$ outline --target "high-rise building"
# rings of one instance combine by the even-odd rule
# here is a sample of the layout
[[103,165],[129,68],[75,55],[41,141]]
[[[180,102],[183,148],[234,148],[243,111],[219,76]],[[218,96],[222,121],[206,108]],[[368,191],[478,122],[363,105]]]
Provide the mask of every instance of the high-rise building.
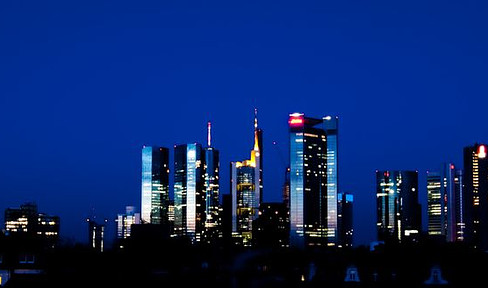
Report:
[[44,241],[48,247],[53,247],[57,242],[59,238],[60,220],[58,216],[53,216],[38,212],[38,206],[34,203],[25,203],[20,206],[20,208],[7,208],[5,211],[5,230],[7,235],[19,235],[29,237],[35,237]]
[[263,158],[264,153],[263,148],[264,150],[263,143],[263,130],[259,127],[258,126],[258,119],[257,115],[258,111],[256,107],[254,110],[254,146],[258,146],[253,148],[254,153],[255,161],[257,161],[257,165],[259,172],[259,179],[258,177],[259,185],[259,198],[261,202],[263,198],[264,185],[263,182]]
[[131,235],[131,231],[132,225],[139,224],[140,224],[140,213],[135,213],[135,207],[133,206],[126,206],[126,210],[125,214],[119,214],[118,213],[116,223],[117,221],[117,238],[118,240],[125,239],[129,238]]
[[[290,246],[299,248],[318,245],[322,246],[329,245],[336,245],[336,242],[328,242],[328,204],[327,167],[327,139],[326,130],[323,124],[325,120],[306,117],[298,112],[290,115],[289,121],[290,139]],[[337,201],[331,208],[336,214],[337,206]]]
[[107,221],[106,219],[105,219],[100,222],[99,222],[94,218],[96,217],[91,217],[86,219],[88,225],[89,247],[94,250],[98,252],[104,252],[105,248],[105,229]]
[[446,223],[445,214],[445,204],[444,200],[442,196],[442,190],[441,186],[442,182],[440,173],[438,172],[427,171],[427,201],[428,231],[428,235],[437,237],[440,236],[445,236],[445,221]]
[[397,242],[418,241],[419,234],[421,233],[421,212],[420,205],[418,201],[418,171],[376,171],[377,223],[378,240],[383,241],[393,241]]
[[212,147],[211,142],[211,123],[208,121],[207,140],[207,146],[204,150],[205,154],[204,160],[204,178],[205,200],[205,230],[204,235],[205,243],[210,244],[216,243],[217,240],[222,237],[221,224],[221,217],[219,212],[220,208],[219,175],[220,166],[219,151]]
[[339,247],[353,247],[353,205],[354,199],[353,194],[347,193],[338,193],[338,229]]
[[459,217],[459,207],[456,206],[461,201],[456,198],[460,196],[457,190],[460,186],[455,183],[460,180],[456,176],[456,172],[454,164],[448,163],[442,166],[441,172],[427,172],[427,187],[428,233],[429,235],[439,237],[449,242],[453,242],[457,240],[457,229],[461,220]]
[[455,184],[455,194],[456,192],[455,201],[456,235],[456,241],[464,241],[465,227],[464,205],[465,200],[464,199],[465,195],[464,178],[464,173],[462,169],[458,169],[460,170],[456,170],[454,182]]
[[199,243],[202,239],[205,228],[206,198],[206,194],[204,182],[204,153],[201,144],[196,143],[190,144],[175,145],[174,150],[174,192],[175,214],[175,222],[174,226],[175,234],[180,237],[185,237],[193,243]]
[[488,250],[488,161],[487,154],[488,146],[485,144],[476,144],[464,148],[464,170],[465,196],[463,201],[465,219],[465,237],[466,241],[476,248],[480,249],[484,251]]
[[338,201],[338,152],[338,116],[325,116],[323,120],[324,129],[326,133],[327,157],[327,231],[328,244],[338,244],[338,207],[337,209]]
[[158,224],[167,225],[168,219],[169,193],[169,149],[161,147],[144,146],[142,150],[142,188],[141,211],[141,222],[144,224]]
[[257,113],[255,109],[254,130],[254,146],[251,152],[251,159],[240,162],[231,162],[231,184],[232,206],[232,234],[238,244],[239,243],[245,246],[252,246],[253,221],[257,219],[262,198],[262,143],[262,130],[258,128]]

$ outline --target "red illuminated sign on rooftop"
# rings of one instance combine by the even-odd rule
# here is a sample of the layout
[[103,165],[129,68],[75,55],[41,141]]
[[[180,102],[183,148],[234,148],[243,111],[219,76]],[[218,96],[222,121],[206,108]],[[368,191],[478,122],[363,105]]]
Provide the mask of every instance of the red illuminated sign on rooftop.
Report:
[[291,116],[289,120],[289,125],[293,127],[298,127],[303,126],[304,122],[304,120],[302,116]]

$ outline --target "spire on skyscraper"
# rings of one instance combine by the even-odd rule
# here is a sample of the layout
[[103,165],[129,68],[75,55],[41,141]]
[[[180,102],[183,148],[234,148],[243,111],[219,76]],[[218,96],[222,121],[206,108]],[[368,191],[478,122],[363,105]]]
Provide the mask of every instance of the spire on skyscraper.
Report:
[[212,122],[208,121],[207,126],[207,146],[210,147],[211,147],[211,123]]
[[255,151],[259,151],[259,145],[258,128],[257,110],[257,108],[255,108],[254,111],[254,146],[253,150]]

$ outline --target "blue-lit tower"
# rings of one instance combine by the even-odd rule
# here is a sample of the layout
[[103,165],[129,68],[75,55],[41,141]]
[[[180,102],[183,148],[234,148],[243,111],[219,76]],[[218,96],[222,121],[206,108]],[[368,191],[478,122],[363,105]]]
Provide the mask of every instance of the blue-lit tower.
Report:
[[329,245],[337,245],[338,241],[338,200],[338,159],[338,116],[327,116],[323,118],[323,124],[326,134],[327,156],[327,213],[327,236]]
[[[327,171],[327,137],[325,128],[323,124],[324,119],[318,119],[306,117],[300,113],[295,113],[290,115],[289,119],[290,143],[290,247],[303,248],[307,246],[317,246],[336,245],[328,242],[328,215],[327,210],[328,200]],[[336,213],[337,205],[336,201],[332,206]]]
[[144,224],[167,224],[168,218],[169,196],[169,149],[161,147],[144,146],[142,150],[142,185],[141,214],[141,222]]
[[205,155],[201,145],[197,143],[189,144],[175,145],[174,150],[174,210],[175,216],[174,231],[177,236],[188,238],[193,244],[201,241],[205,227],[205,213],[206,207],[205,200],[206,196],[204,184],[204,164],[203,159]]

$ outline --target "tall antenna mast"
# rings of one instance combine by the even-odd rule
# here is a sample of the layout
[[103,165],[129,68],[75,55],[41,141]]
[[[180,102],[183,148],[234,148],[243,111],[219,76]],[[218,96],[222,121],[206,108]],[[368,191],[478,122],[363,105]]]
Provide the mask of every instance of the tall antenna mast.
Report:
[[254,111],[254,126],[255,130],[257,129],[258,125],[257,112],[257,108],[255,108]]
[[210,147],[211,147],[211,123],[212,122],[208,121],[207,126],[207,146]]

